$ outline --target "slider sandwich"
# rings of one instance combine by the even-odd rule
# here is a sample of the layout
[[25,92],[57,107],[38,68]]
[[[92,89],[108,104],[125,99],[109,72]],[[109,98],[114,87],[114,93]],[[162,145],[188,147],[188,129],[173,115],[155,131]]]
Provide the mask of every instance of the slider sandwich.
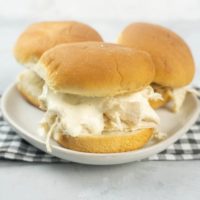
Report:
[[47,151],[51,151],[51,147],[49,143],[50,138],[52,138],[65,148],[83,152],[109,153],[114,152],[124,152],[142,148],[153,136],[160,121],[158,116],[154,110],[149,104],[149,100],[160,98],[160,95],[155,93],[149,84],[151,83],[154,77],[154,65],[148,53],[140,51],[114,44],[98,42],[82,42],[84,43],[65,44],[59,45],[49,50],[44,53],[35,67],[35,70],[45,83],[43,89],[40,99],[46,112],[40,124],[40,133],[46,136]]
[[162,99],[154,100],[149,100],[154,109],[164,106],[168,103],[168,107],[175,112],[179,111],[183,103],[186,96],[187,92],[192,90],[188,89],[187,86],[192,80],[194,75],[195,70],[194,61],[191,53],[189,48],[185,42],[178,35],[171,31],[163,27],[157,25],[144,23],[133,23],[128,26],[123,30],[118,39],[117,43],[123,45],[141,50],[147,51],[151,56],[155,66],[155,77],[151,86],[154,88],[155,92],[162,94]]
[[73,21],[64,21],[62,22],[42,22],[33,24],[30,26],[21,34],[16,43],[14,50],[15,57],[18,62],[26,67],[26,70],[22,72],[19,76],[18,80],[17,87],[19,91],[26,100],[37,107],[40,107],[41,103],[38,97],[41,94],[43,85],[44,85],[44,81],[39,77],[35,71],[35,66],[38,61],[44,52],[53,47],[60,44],[65,43],[79,42],[88,41],[102,41],[101,37],[94,29],[89,26],[85,24]]

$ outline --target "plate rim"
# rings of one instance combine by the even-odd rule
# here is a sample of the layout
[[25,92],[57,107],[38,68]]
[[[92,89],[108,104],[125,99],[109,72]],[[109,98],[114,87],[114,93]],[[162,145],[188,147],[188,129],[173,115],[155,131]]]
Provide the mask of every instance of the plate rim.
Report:
[[[184,130],[185,128],[188,130],[194,124],[198,117],[200,112],[200,103],[198,99],[195,95],[191,94],[196,104],[197,109],[195,111],[192,116],[188,121],[188,123],[187,127],[182,127],[175,133],[170,136],[166,139],[158,143],[148,147],[132,151],[125,152],[109,153],[95,153],[81,152],[68,149],[58,145],[52,144],[51,145],[52,151],[55,150],[60,151],[63,153],[68,153],[81,156],[100,157],[107,157],[128,156],[135,154],[133,155],[147,154],[155,151],[155,149],[158,149],[155,154],[160,152],[167,148],[170,145],[177,141],[182,135],[186,133]],[[5,90],[1,98],[1,108],[2,114],[4,118],[10,125],[23,139],[27,140],[26,137],[28,137],[35,142],[40,143],[45,146],[45,142],[43,140],[32,134],[28,131],[19,126],[12,118],[7,111],[6,105],[7,101],[7,100],[12,92],[12,90],[17,90],[16,85],[16,83],[13,83]],[[54,156],[58,157],[58,156],[52,153],[45,151],[46,152]],[[148,155],[144,157],[148,157],[151,155]],[[31,143],[30,141],[27,142]],[[34,146],[36,145],[31,144]],[[41,150],[44,151],[44,149]],[[20,135],[22,134],[23,136]]]

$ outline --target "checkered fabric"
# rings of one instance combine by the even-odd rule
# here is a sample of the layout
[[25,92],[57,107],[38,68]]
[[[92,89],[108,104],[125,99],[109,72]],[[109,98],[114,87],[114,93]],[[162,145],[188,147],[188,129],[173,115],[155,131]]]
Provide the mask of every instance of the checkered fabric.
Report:
[[14,131],[11,128],[8,124],[3,118],[1,111],[0,112],[0,159],[20,160],[22,161],[33,162],[64,162],[64,161],[58,158],[52,156],[36,148],[27,142],[23,139]]
[[[31,162],[67,162],[52,156],[36,148],[24,140],[14,131],[11,128],[6,121],[4,121],[0,110],[0,159],[4,159],[19,160]],[[196,160],[200,159],[200,116],[195,124],[191,128],[188,132],[181,137],[178,141],[170,146],[164,151],[151,157],[147,160]],[[196,89],[200,91],[200,88],[196,88]]]

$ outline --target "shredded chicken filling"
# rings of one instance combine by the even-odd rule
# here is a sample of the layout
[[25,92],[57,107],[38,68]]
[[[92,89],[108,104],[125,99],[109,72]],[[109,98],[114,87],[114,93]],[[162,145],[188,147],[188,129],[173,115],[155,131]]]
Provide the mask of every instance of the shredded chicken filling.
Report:
[[161,95],[168,93],[171,98],[170,102],[167,105],[168,108],[174,112],[179,112],[183,104],[186,97],[187,93],[192,93],[198,96],[200,95],[199,92],[194,89],[191,89],[187,87],[183,87],[174,89],[175,88],[166,87],[156,84],[152,84],[152,86],[155,92],[160,94]]
[[[57,138],[59,134],[67,134],[73,136],[77,136],[87,134],[97,134],[95,135],[118,133],[124,133],[133,132],[140,129],[147,128],[156,128],[160,121],[158,116],[154,110],[151,107],[148,102],[149,99],[160,99],[161,97],[159,94],[155,93],[150,86],[139,92],[134,93],[126,95],[114,97],[101,98],[95,97],[82,97],[74,95],[62,94],[56,93],[52,91],[45,85],[43,89],[43,92],[40,98],[43,102],[44,106],[47,108],[47,112],[41,122],[41,128],[44,133],[51,135],[55,138]],[[52,123],[54,127],[52,129]]]

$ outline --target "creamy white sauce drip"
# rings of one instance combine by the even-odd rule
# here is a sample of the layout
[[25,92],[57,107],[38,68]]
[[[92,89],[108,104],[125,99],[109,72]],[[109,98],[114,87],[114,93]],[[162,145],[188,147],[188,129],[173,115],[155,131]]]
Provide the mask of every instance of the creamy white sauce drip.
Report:
[[[49,131],[53,123],[52,120],[55,115],[59,117],[59,122],[55,128],[54,126],[54,133],[62,132],[63,134],[67,134],[73,136],[77,136],[85,134],[93,134],[97,135],[113,133],[113,132],[117,133],[118,132],[123,133],[132,132],[144,128],[154,128],[158,125],[160,121],[158,116],[154,110],[150,107],[148,100],[151,99],[159,99],[161,98],[159,94],[153,92],[153,90],[150,86],[139,92],[121,96],[101,98],[97,97],[83,97],[75,95],[62,94],[53,92],[46,86],[44,86],[42,95],[40,97],[47,109],[47,111],[41,123],[41,127],[43,127],[43,131],[46,133]],[[55,138],[58,135],[53,134]]]
[[170,92],[171,98],[172,96],[172,100],[169,105],[169,106],[172,111],[176,112],[180,111],[181,108],[183,104],[187,94],[190,93],[192,93],[197,96],[200,96],[200,94],[197,90],[186,87],[181,87],[183,88],[172,89]]

